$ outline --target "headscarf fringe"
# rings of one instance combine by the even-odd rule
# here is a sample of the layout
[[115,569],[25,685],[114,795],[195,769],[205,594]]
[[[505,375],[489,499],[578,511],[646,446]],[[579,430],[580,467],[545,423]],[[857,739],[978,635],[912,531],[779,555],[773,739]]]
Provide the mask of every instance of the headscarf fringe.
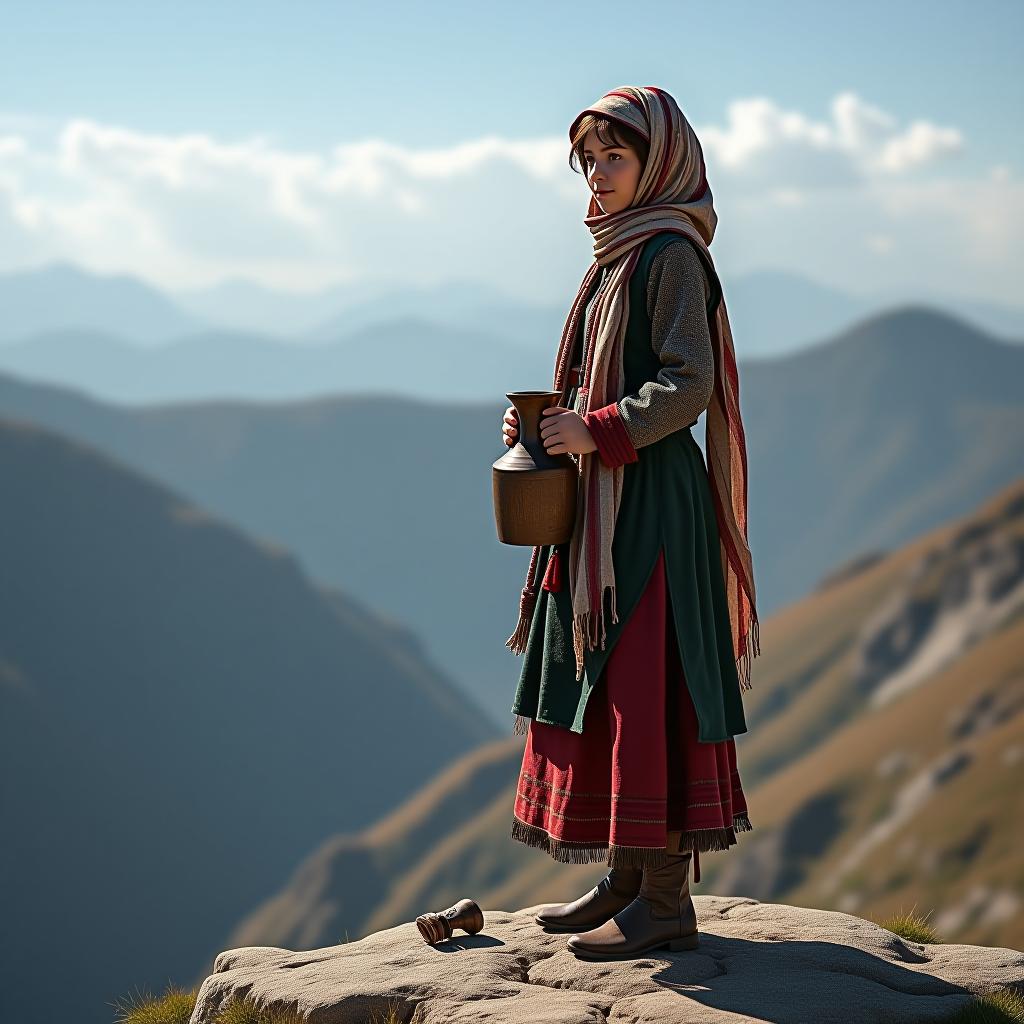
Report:
[[536,576],[536,571],[540,550],[540,546],[535,546],[532,553],[525,585],[521,593],[519,607],[519,616],[515,630],[505,643],[516,655],[522,654],[526,649],[528,636],[537,597]]
[[742,691],[748,691],[752,689],[751,675],[752,671],[752,658],[761,654],[759,638],[759,623],[755,615],[750,623],[750,627],[744,639],[744,649],[737,662],[737,667]]

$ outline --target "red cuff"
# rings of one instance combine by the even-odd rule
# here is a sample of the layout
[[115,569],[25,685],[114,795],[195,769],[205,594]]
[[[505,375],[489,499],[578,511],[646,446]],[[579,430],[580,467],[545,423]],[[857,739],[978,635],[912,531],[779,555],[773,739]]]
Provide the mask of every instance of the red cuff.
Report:
[[595,443],[602,462],[610,468],[638,461],[638,454],[621,419],[617,403],[613,403],[584,414],[582,418],[588,428]]

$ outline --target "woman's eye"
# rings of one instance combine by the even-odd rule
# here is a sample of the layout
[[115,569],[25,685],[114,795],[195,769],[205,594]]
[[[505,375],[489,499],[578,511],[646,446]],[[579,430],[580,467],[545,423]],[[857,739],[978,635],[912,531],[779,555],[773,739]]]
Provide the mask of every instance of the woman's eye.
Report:
[[[609,155],[609,159],[614,158],[621,161],[623,158],[621,154],[616,153],[612,153]],[[594,162],[592,157],[585,157],[585,163],[589,165]]]

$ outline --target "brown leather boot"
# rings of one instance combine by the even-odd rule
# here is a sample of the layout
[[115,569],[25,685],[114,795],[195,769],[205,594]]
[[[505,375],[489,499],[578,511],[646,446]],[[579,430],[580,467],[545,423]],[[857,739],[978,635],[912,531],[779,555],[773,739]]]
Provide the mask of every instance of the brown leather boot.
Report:
[[566,946],[583,959],[612,959],[638,956],[653,950],[666,947],[671,951],[695,949],[699,944],[695,909],[689,892],[688,873],[692,850],[679,854],[667,854],[668,860],[664,866],[644,869],[640,893],[630,904],[599,927],[570,937]]
[[535,917],[535,921],[549,930],[574,932],[594,927],[605,922],[613,915],[627,906],[638,894],[641,886],[643,873],[642,868],[611,868],[606,877],[587,893],[573,902],[543,908]]

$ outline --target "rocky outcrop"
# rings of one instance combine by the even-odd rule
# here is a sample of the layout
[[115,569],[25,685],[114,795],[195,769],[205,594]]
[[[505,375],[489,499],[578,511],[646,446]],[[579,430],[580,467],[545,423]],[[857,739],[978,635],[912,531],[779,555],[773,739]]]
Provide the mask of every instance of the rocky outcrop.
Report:
[[277,947],[243,947],[222,952],[200,990],[190,1024],[210,1024],[226,1003],[243,998],[264,1009],[290,1009],[323,1024],[360,1024],[393,1008],[398,1020],[422,1024],[474,1021],[578,1023],[610,1021],[685,1024],[750,1021],[819,1023],[941,1021],[975,996],[1011,987],[1024,991],[1024,953],[1007,948],[910,942],[872,922],[851,915],[739,898],[695,895],[701,940],[698,950],[674,953],[663,950],[638,958],[601,962],[580,961],[566,948],[567,934],[547,933],[532,920],[540,905],[513,912],[485,911],[484,930],[473,936],[457,931],[452,940],[430,947],[411,922],[372,934],[359,941],[297,953]]
[[856,661],[851,682],[856,691],[868,695],[871,707],[883,706],[933,677],[938,671],[962,658],[964,652],[1001,628],[1024,608],[1024,541],[1019,524],[1024,513],[1024,495],[1018,495],[987,516],[974,516],[949,536],[945,543],[930,547],[911,564],[902,581],[895,584],[879,607],[865,620],[856,649]]

